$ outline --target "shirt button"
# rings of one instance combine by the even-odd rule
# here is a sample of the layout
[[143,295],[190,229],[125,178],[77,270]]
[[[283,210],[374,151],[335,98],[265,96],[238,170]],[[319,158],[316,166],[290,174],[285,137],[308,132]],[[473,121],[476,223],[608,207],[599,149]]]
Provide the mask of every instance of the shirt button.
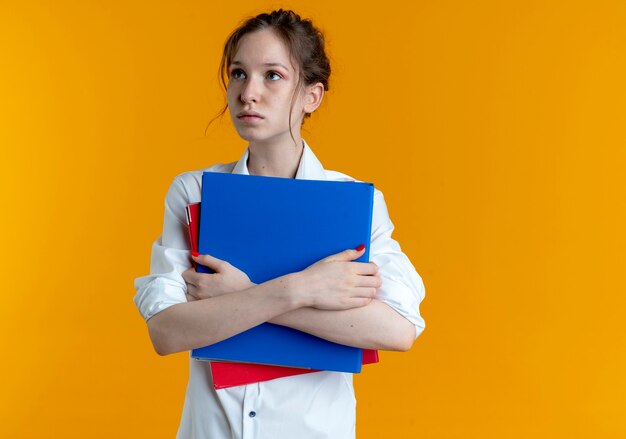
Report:
[[250,411],[249,413],[249,417],[254,418],[256,416],[256,412],[254,411]]

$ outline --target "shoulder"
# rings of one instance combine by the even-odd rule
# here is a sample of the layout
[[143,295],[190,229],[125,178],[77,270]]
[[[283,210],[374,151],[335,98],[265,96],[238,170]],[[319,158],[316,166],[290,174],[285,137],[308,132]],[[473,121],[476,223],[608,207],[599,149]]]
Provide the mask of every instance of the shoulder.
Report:
[[201,182],[203,172],[212,172],[231,173],[237,163],[235,162],[224,164],[215,164],[207,168],[185,172],[178,175],[174,178],[174,182],[176,182],[184,186],[192,186],[196,184]]
[[354,178],[346,174],[336,171],[330,170],[326,170],[325,168],[324,172],[327,180],[334,181],[357,181]]
[[207,168],[185,172],[178,175],[174,178],[172,183],[168,192],[168,198],[171,196],[182,198],[185,200],[186,204],[200,202],[201,198],[202,176],[203,172],[212,172],[231,173],[237,161],[225,164],[215,164]]
[[[391,236],[394,226],[390,219],[388,210],[382,191],[374,187],[372,218],[372,242],[376,242],[376,249],[380,248],[379,244]],[[362,183],[363,181],[358,180],[346,174],[340,172],[329,170],[324,170],[328,181],[333,181],[357,182]]]
[[[364,182],[354,178],[346,174],[337,171],[329,170],[324,170],[327,180],[332,181],[360,182]],[[384,205],[384,199],[382,191],[374,187],[374,201],[375,205],[382,202]]]

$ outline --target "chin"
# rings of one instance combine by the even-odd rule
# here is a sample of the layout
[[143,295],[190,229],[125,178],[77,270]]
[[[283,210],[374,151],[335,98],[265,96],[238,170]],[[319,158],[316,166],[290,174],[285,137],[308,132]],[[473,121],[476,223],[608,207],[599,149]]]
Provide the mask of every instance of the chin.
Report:
[[270,140],[277,137],[269,134],[263,133],[258,130],[250,129],[244,129],[246,128],[237,130],[240,137],[244,140],[248,142],[257,142],[264,143],[262,142],[272,141]]
[[258,136],[258,133],[255,134],[249,127],[243,127],[235,125],[235,128],[238,135],[243,139],[247,141],[252,141],[250,140]]
[[252,133],[243,131],[238,131],[239,137],[248,142],[257,142],[261,141],[266,140],[266,138],[257,134]]

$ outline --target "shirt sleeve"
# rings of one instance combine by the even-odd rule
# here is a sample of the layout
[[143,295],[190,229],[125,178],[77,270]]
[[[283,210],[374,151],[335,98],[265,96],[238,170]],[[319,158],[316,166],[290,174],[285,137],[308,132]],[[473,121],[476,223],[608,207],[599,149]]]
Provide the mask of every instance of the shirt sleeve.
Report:
[[370,260],[378,265],[380,275],[382,279],[382,285],[378,290],[376,298],[382,302],[388,305],[416,326],[416,339],[425,328],[425,323],[419,312],[419,306],[425,295],[424,285],[421,278],[406,255],[402,252],[399,244],[391,236],[394,226],[390,220],[382,192],[375,190],[371,240],[370,247]]
[[164,221],[162,235],[153,243],[149,275],[136,278],[134,284],[136,291],[134,302],[142,316],[146,321],[159,312],[175,304],[186,302],[186,284],[181,274],[191,266],[185,209],[190,199],[180,176],[175,178],[166,195]]

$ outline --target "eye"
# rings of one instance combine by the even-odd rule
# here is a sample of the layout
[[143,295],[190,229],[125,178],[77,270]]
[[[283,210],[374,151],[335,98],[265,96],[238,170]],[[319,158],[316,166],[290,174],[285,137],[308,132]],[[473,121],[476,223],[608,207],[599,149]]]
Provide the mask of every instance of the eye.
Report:
[[245,73],[243,70],[239,69],[233,69],[230,73],[230,78],[233,79],[241,79],[245,78]]
[[271,71],[267,73],[267,78],[272,81],[277,81],[281,79],[283,79],[282,75],[275,71]]

